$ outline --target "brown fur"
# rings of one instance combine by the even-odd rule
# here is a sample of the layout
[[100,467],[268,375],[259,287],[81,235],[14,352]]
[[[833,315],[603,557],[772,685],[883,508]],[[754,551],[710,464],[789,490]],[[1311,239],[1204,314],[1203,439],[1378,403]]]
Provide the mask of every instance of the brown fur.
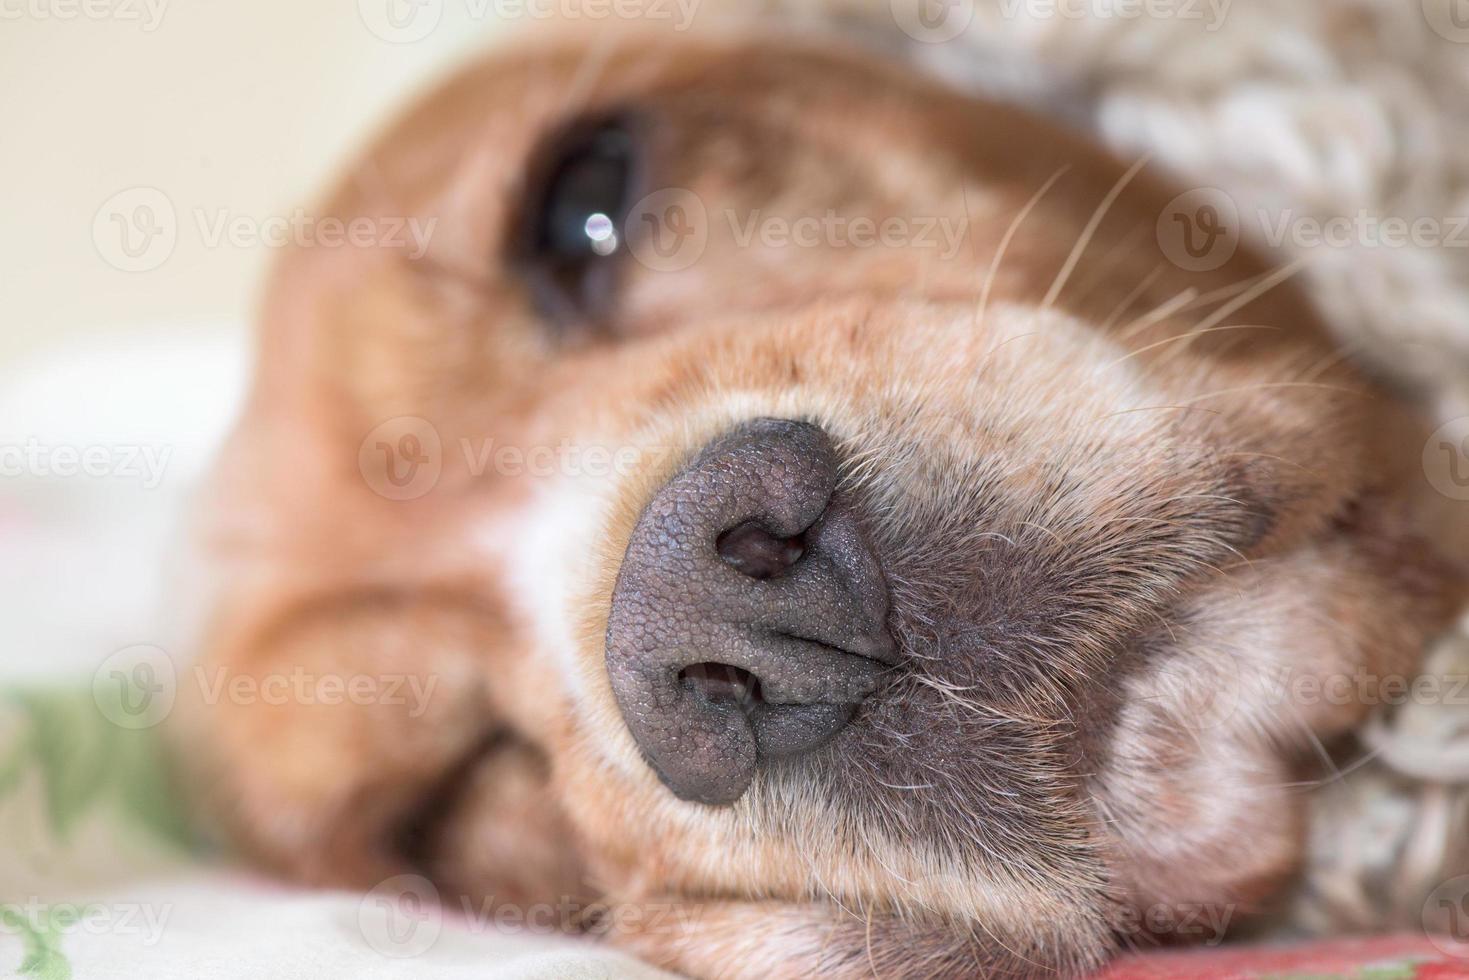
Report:
[[[1356,725],[1364,708],[1285,705],[1268,697],[1277,672],[1404,671],[1451,611],[1457,571],[1427,546],[1400,477],[1415,463],[1419,422],[1343,363],[1287,276],[1243,253],[1212,274],[1183,273],[1160,250],[1152,228],[1171,192],[1163,175],[1110,159],[1087,143],[1009,108],[974,102],[863,56],[769,38],[631,37],[522,47],[462,73],[408,114],[352,167],[324,214],[437,217],[432,249],[418,262],[390,249],[298,250],[283,261],[266,300],[255,395],[220,468],[206,544],[224,574],[205,663],[251,676],[302,666],[323,673],[411,672],[440,680],[425,714],[411,719],[400,707],[195,705],[186,731],[213,810],[250,855],[305,881],[368,885],[418,863],[446,892],[523,902],[571,895],[692,910],[678,925],[610,932],[649,959],[698,976],[1023,975],[1082,971],[1118,947],[1121,910],[1179,903],[1253,907],[1287,878],[1300,852],[1301,796],[1287,788],[1309,748]],[[837,439],[890,577],[893,624],[909,665],[817,759],[768,768],[736,806],[716,810],[675,800],[643,763],[622,725],[601,664],[609,596],[632,524],[653,492],[706,440],[737,422],[765,415],[815,420]],[[625,265],[616,314],[568,337],[538,319],[509,257],[528,163],[565,124],[609,111],[635,112],[649,132],[652,187],[687,188],[711,209],[704,255],[679,273]],[[722,209],[797,217],[827,213],[967,222],[962,250],[741,247]],[[444,442],[442,477],[427,496],[399,502],[375,495],[355,463],[373,426],[399,415],[430,419]],[[613,477],[474,475],[456,449],[461,439],[522,447],[573,444],[635,449],[638,465]]]

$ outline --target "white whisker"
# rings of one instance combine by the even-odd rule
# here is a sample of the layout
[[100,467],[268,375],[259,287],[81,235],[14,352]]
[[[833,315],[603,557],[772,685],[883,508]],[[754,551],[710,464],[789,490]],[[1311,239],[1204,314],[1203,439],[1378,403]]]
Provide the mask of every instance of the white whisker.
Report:
[[1049,309],[1062,291],[1107,213],[1126,187],[1147,164],[1150,160],[1150,155],[1145,155],[1122,175],[1097,208],[1084,228],[1078,241],[1071,251],[1042,303],[1042,308]]
[[1058,180],[1070,170],[1070,166],[1066,165],[1057,170],[1028,201],[1014,219],[1002,238],[988,271],[982,289],[980,301],[976,311],[976,324],[981,323],[986,313],[994,281],[1012,240],[1025,220]]

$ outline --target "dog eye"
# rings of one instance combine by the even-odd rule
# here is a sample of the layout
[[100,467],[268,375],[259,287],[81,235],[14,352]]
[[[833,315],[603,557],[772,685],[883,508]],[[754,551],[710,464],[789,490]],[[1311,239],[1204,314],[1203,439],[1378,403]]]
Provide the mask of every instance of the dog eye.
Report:
[[615,120],[579,126],[553,141],[532,169],[518,262],[541,313],[560,325],[606,319],[613,302],[620,256],[624,250],[623,229],[635,177],[635,141],[627,123]]

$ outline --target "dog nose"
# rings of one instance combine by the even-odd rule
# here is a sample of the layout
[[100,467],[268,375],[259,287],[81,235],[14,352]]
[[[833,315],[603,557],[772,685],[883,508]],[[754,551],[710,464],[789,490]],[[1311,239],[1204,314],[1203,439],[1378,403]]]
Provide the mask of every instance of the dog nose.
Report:
[[651,500],[635,524],[614,591],[605,643],[608,675],[626,725],[652,768],[677,797],[710,804],[731,803],[746,792],[761,758],[791,757],[810,751],[835,736],[897,658],[886,624],[888,597],[881,567],[852,507],[837,491],[838,458],[829,436],[814,424],[765,418],[745,425],[710,443]]

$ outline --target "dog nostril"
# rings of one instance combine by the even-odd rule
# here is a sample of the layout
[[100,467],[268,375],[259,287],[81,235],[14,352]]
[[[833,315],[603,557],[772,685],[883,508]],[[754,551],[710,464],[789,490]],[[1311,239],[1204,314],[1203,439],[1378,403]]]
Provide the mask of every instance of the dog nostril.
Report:
[[805,546],[800,535],[786,538],[777,537],[753,521],[747,521],[723,533],[716,542],[718,553],[725,562],[745,575],[758,580],[774,578],[788,571],[804,554]]
[[605,644],[608,679],[630,733],[653,771],[679,799],[713,805],[731,804],[746,792],[762,760],[792,759],[819,749],[843,730],[898,658],[887,628],[887,584],[853,502],[837,492],[841,463],[830,437],[814,424],[761,418],[710,441],[648,501],[630,535],[613,591]]
[[710,702],[752,705],[764,702],[759,679],[749,671],[735,666],[714,662],[702,662],[685,668],[679,672],[679,681],[685,688],[695,691]]

